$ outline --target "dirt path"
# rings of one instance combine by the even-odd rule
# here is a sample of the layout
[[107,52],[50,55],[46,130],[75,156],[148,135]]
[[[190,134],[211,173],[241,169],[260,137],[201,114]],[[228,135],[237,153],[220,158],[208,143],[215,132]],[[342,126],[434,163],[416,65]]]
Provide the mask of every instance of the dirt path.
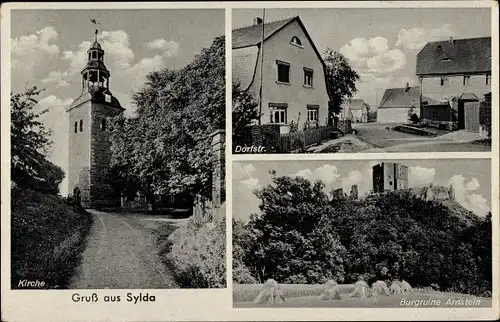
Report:
[[112,289],[137,288],[175,288],[176,286],[170,273],[164,267],[157,256],[156,235],[153,229],[146,227],[145,222],[137,216],[111,213],[106,213],[93,210],[87,210],[94,216],[94,223],[89,236],[86,249],[83,254],[83,260],[71,282],[70,288],[79,289],[99,289],[108,288]]

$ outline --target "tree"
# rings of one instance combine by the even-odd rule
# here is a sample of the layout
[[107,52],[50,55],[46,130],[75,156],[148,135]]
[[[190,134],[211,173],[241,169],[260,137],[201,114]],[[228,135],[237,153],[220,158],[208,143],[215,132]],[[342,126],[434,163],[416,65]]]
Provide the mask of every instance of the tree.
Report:
[[342,104],[346,99],[351,98],[356,91],[356,83],[360,78],[359,74],[352,68],[349,61],[341,54],[329,48],[328,47],[323,55],[323,59],[326,67],[326,75],[327,89],[330,99],[328,108],[329,112],[329,125],[333,125],[334,114],[340,114]]
[[250,125],[255,120],[259,119],[259,112],[257,108],[258,104],[254,99],[252,95],[247,91],[242,90],[239,83],[233,83],[232,88],[232,127],[233,135],[238,136],[246,126]]
[[116,173],[114,177],[122,181],[138,183],[141,190],[153,198],[154,194],[168,194],[189,193],[207,198],[211,197],[212,154],[211,150],[212,134],[215,130],[225,128],[225,53],[224,37],[217,37],[209,48],[204,48],[190,64],[178,70],[167,70],[155,71],[148,75],[146,85],[133,97],[137,107],[136,116],[130,118],[118,117],[113,120],[112,131],[112,152],[111,165]]
[[343,277],[343,260],[345,256],[345,249],[340,243],[336,233],[331,226],[326,226],[321,223],[323,211],[329,201],[323,191],[324,186],[320,181],[313,184],[304,178],[279,177],[273,176],[273,184],[262,188],[255,193],[261,199],[260,216],[253,216],[248,224],[248,228],[254,241],[249,245],[245,245],[246,253],[243,257],[246,266],[256,273],[259,280],[263,281],[271,278],[286,283],[322,283],[331,278],[339,279]]
[[37,113],[34,109],[38,102],[35,98],[43,91],[33,87],[20,94],[11,94],[11,178],[17,185],[22,186],[52,194],[57,194],[59,185],[62,181],[64,177],[64,173],[61,168],[48,161],[46,157],[47,152],[52,142],[48,139],[52,132],[44,127],[43,123],[39,121],[39,117],[48,111],[48,108]]

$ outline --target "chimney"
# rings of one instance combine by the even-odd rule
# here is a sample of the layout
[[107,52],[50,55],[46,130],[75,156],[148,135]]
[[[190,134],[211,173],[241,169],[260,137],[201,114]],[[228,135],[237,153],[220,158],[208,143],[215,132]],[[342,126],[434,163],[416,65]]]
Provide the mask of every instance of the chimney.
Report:
[[406,82],[405,88],[405,92],[406,92],[410,89],[409,82]]
[[253,20],[253,24],[255,25],[259,25],[262,24],[262,18],[258,17],[255,17]]
[[454,44],[454,39],[451,35],[449,38],[449,42],[450,44]]

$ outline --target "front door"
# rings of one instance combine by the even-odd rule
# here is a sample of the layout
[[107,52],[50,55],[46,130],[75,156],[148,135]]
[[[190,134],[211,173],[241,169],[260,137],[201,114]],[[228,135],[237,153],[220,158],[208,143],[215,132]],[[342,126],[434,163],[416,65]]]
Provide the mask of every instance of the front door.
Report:
[[479,119],[479,102],[477,101],[469,101],[464,103],[464,114],[465,126],[465,130],[477,133],[479,133],[480,120]]
[[81,192],[79,188],[77,186],[74,190],[73,196],[74,196],[75,205],[80,206],[81,206]]
[[464,104],[465,102],[461,100],[459,100],[458,105],[458,129],[465,129],[465,119]]

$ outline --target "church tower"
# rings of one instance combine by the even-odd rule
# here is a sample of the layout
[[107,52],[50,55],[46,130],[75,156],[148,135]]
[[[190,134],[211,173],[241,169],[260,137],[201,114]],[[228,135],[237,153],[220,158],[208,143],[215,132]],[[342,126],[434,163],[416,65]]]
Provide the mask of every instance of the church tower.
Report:
[[105,181],[106,174],[109,167],[111,152],[111,146],[108,119],[123,113],[124,109],[110,91],[110,73],[104,63],[104,51],[97,40],[98,31],[95,30],[95,40],[88,51],[88,62],[81,72],[82,82],[81,81],[82,90],[81,95],[71,104],[70,108],[66,111],[69,115],[69,165],[68,174],[69,194],[73,196],[75,202],[86,208],[95,208],[120,206],[120,198]]

